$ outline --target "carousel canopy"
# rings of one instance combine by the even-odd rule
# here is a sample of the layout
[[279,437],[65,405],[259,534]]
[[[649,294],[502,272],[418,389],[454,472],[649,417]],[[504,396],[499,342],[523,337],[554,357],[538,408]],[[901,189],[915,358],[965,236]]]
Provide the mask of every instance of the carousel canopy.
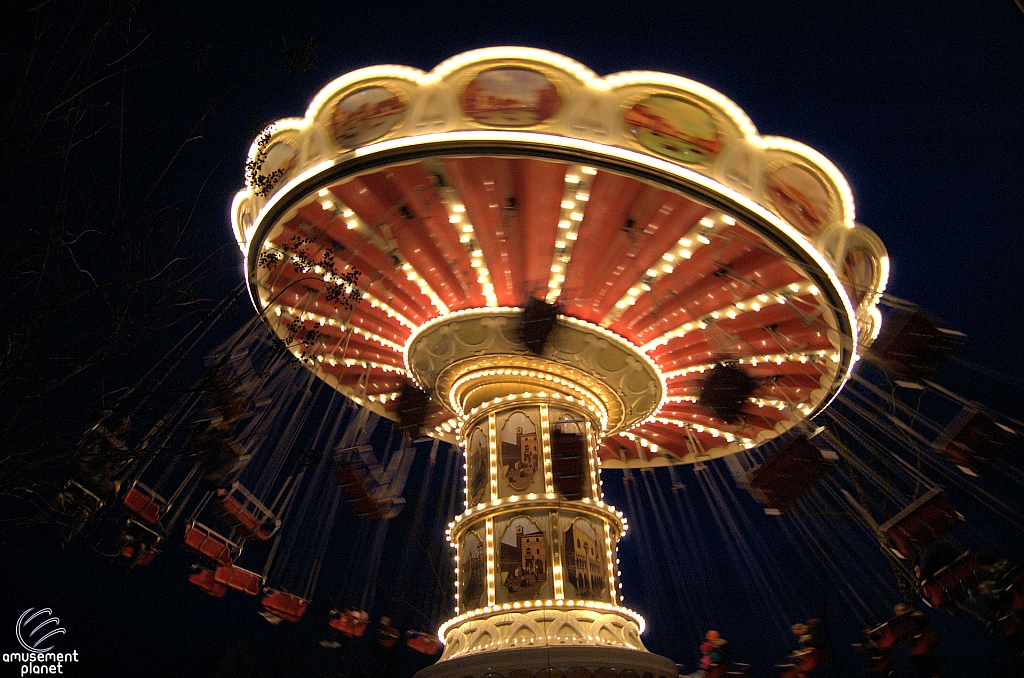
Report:
[[[851,193],[841,173],[816,151],[788,139],[762,136],[735,103],[701,84],[661,73],[632,72],[600,77],[562,55],[526,48],[494,48],[457,55],[428,73],[401,66],[372,67],[345,74],[317,93],[303,118],[281,120],[268,127],[252,146],[246,168],[247,185],[232,202],[232,228],[244,254],[251,300],[279,339],[320,378],[365,407],[392,418],[402,385],[411,381],[432,396],[426,431],[455,442],[460,418],[482,398],[502,396],[500,382],[520,381],[588,406],[602,425],[601,462],[607,466],[644,466],[696,461],[754,447],[799,425],[831,402],[881,327],[876,305],[888,276],[885,246],[856,220]],[[516,341],[516,319],[530,297],[558,306],[558,324],[541,356]],[[725,382],[746,384],[742,392],[717,393]],[[738,379],[710,378],[727,367]],[[706,403],[733,402],[727,412]]]

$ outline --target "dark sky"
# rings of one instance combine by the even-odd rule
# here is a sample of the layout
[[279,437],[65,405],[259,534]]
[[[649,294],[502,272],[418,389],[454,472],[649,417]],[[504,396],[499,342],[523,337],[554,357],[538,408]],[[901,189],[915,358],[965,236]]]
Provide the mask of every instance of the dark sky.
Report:
[[[331,79],[356,68],[390,62],[428,70],[445,59],[468,49],[507,44],[544,48],[572,57],[601,75],[627,70],[662,70],[708,84],[738,103],[763,134],[787,136],[817,149],[836,164],[852,185],[859,219],[881,236],[892,258],[889,292],[922,305],[969,337],[960,356],[1015,379],[1024,374],[1022,233],[1024,224],[1024,14],[1012,0],[863,2],[502,3],[278,3],[213,0],[186,4],[141,2],[134,11],[119,2],[45,5],[49,18],[40,25],[41,9],[12,15],[11,63],[25,64],[32,34],[51,21],[56,27],[39,43],[44,56],[88,44],[91,24],[116,13],[121,32],[105,36],[90,63],[113,63],[123,57],[130,65],[118,87],[102,86],[107,107],[123,95],[120,123],[97,134],[122,150],[124,202],[170,204],[180,195],[199,198],[186,204],[190,231],[216,255],[202,264],[224,272],[209,275],[212,296],[225,293],[239,282],[240,258],[229,233],[228,203],[242,183],[244,154],[259,123],[302,114],[313,95]],[[180,582],[189,560],[179,552],[125,579],[83,547],[62,555],[28,537],[28,554],[0,556],[0,570],[10,574],[0,624],[12,623],[24,607],[48,605],[62,615],[69,643],[95,657],[66,675],[211,675],[226,651],[244,642],[270,676],[274,661],[316,664],[309,625],[283,629],[254,625],[250,601],[233,598],[214,604]],[[990,402],[1004,395],[987,381],[959,378],[957,390],[1019,415],[1022,402]],[[292,45],[315,44],[318,60],[311,70],[282,69],[282,37]],[[691,668],[696,657],[687,638],[658,647]],[[0,650],[14,651],[14,641],[0,633]],[[146,187],[174,160],[151,195]]]

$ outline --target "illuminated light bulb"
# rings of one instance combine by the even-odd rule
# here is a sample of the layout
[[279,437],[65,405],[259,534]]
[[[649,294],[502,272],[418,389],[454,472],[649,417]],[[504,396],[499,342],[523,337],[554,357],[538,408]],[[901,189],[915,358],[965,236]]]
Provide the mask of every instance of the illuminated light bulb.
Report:
[[354,214],[353,210],[349,209],[345,209],[342,214],[343,217],[346,218],[352,217]]
[[575,203],[573,201],[569,200],[565,200],[561,202],[561,208],[564,209],[571,209],[575,207]]
[[452,211],[460,214],[465,212],[465,206],[461,204],[457,204],[453,206]]
[[320,198],[321,197],[325,197],[329,195],[330,191],[326,188],[320,190],[318,194]]

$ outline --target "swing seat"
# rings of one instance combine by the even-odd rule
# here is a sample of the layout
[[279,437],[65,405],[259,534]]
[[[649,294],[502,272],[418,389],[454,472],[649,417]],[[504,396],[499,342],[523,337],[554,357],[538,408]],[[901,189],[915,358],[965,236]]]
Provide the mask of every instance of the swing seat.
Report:
[[334,482],[341,489],[346,500],[361,519],[388,519],[397,516],[404,506],[405,502],[404,498],[390,496],[384,470],[373,455],[373,448],[368,444],[339,451],[335,456],[335,467]]
[[980,578],[977,566],[969,552],[965,552],[950,564],[940,569],[931,578],[921,582],[921,588],[924,602],[934,608],[941,608],[951,604],[967,591],[976,587],[980,584]]
[[368,615],[365,611],[347,610],[344,613],[330,620],[329,625],[347,637],[352,638],[358,638],[363,636],[369,625],[369,620]]
[[418,652],[427,656],[434,656],[441,651],[443,644],[438,637],[423,632],[413,631],[409,631],[406,645],[410,648]]
[[936,442],[934,447],[967,475],[978,476],[988,468],[993,460],[1001,456],[1006,447],[1011,431],[1000,425],[983,412],[970,408],[964,408],[946,431]]
[[66,487],[66,491],[70,492],[73,496],[73,500],[94,512],[103,507],[104,501],[95,493],[80,482],[76,480],[70,480]]
[[916,383],[932,378],[952,351],[960,333],[940,327],[932,317],[920,310],[892,309],[882,326],[880,334],[871,347],[867,356],[884,370],[893,375],[897,380]]
[[195,585],[211,596],[217,598],[222,598],[227,591],[227,587],[215,581],[215,576],[212,570],[201,568],[189,576],[189,582]]
[[233,553],[238,551],[237,546],[229,540],[201,523],[193,522],[188,525],[185,532],[185,547],[194,553],[207,558],[219,566],[230,566],[233,561]]
[[1008,598],[1010,602],[1009,607],[1010,612],[1016,612],[1024,610],[1024,572],[1013,580],[1005,589],[1005,594]]
[[1003,637],[1010,638],[1018,635],[1024,630],[1024,626],[1019,615],[1013,612],[1010,612],[998,618],[994,625],[994,630]]
[[822,658],[822,654],[817,648],[807,648],[793,653],[794,667],[797,671],[804,673],[809,673],[815,671],[823,664]]
[[167,501],[153,490],[142,483],[136,482],[125,496],[122,502],[125,509],[144,521],[152,525],[158,523],[167,510]]
[[709,669],[707,669],[704,675],[704,678],[722,678],[726,675],[727,667],[727,663],[722,663],[718,664],[712,664]]
[[884,536],[891,550],[899,557],[909,559],[919,556],[926,548],[942,539],[952,531],[963,518],[952,508],[941,489],[933,489],[878,528]]
[[246,594],[254,596],[259,594],[263,583],[263,577],[258,574],[234,565],[225,565],[217,568],[214,573],[215,582]]
[[807,437],[801,435],[789,441],[765,459],[763,463],[751,471],[747,485],[749,490],[766,508],[766,513],[778,514],[789,509],[830,467],[830,460],[835,457],[830,453],[823,452],[813,445]]
[[280,527],[280,519],[273,515],[265,506],[240,484],[236,482],[229,488],[219,488],[216,492],[216,497],[213,507],[216,513],[239,534],[244,537],[264,541],[270,539]]
[[912,644],[908,652],[910,656],[916,656],[928,653],[938,644],[939,638],[938,632],[929,625],[923,629],[919,629],[919,633],[914,636]]
[[283,591],[269,590],[260,601],[267,612],[278,617],[283,620],[293,623],[299,622],[307,608],[309,601],[297,596]]
[[379,644],[383,647],[388,648],[392,648],[397,645],[400,635],[398,630],[394,627],[390,625],[381,625],[378,629],[378,635],[377,639]]
[[[145,566],[151,563],[158,551],[153,547],[144,550],[135,563],[138,566]],[[122,549],[121,554],[122,557],[129,559],[134,555],[135,547],[131,545],[127,545]]]
[[878,654],[865,660],[870,673],[879,673],[890,670],[895,665],[896,659],[895,652],[890,651]]
[[725,676],[729,676],[737,678],[748,678],[750,675],[751,666],[749,664],[731,663],[726,671]]
[[887,649],[913,641],[918,629],[918,624],[911,611],[894,617],[876,627],[865,632],[866,636],[873,641],[876,646],[882,649]]

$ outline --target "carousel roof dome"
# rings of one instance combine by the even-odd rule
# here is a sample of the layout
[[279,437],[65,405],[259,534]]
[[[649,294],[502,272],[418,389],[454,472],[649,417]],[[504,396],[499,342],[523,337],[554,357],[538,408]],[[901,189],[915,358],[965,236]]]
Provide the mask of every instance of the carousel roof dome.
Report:
[[[232,203],[232,227],[245,259],[250,296],[268,325],[320,378],[365,407],[393,418],[397,396],[410,380],[433,397],[427,433],[455,442],[459,420],[485,397],[511,397],[493,385],[511,378],[590,407],[604,430],[600,458],[605,466],[643,466],[691,462],[758,446],[812,417],[834,398],[881,327],[876,306],[889,274],[885,247],[870,230],[856,222],[851,189],[836,167],[816,151],[789,139],[762,135],[730,99],[699,83],[665,73],[629,72],[601,77],[565,56],[535,49],[504,47],[461,53],[427,72],[397,65],[353,70],[318,92],[302,118],[280,120],[263,131],[250,150],[245,184]],[[515,326],[530,297],[558,308],[557,327],[540,357],[516,342]],[[724,395],[738,399],[732,410],[714,406]]]

